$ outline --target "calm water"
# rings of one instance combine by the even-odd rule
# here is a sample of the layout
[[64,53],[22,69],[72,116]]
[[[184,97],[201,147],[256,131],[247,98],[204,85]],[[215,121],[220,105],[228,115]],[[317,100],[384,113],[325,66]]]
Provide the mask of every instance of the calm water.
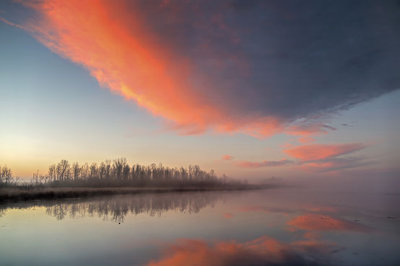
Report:
[[227,265],[400,265],[400,194],[374,194],[330,193],[293,188],[239,192],[208,192],[119,196],[46,202],[24,203],[0,206],[0,265]]

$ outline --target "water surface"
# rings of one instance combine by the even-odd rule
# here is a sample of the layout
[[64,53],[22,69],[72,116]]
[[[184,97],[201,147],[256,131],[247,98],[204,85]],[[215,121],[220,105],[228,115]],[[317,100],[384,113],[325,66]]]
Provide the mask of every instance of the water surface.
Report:
[[85,199],[76,199],[9,204],[0,206],[0,265],[7,265],[400,265],[400,194],[349,193],[327,192],[296,188],[238,192],[190,192],[113,196]]

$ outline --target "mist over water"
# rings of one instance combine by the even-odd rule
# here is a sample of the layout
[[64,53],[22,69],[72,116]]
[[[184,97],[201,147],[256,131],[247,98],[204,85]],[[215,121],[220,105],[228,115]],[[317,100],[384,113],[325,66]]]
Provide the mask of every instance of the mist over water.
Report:
[[195,192],[110,196],[84,199],[72,199],[16,203],[0,206],[0,252],[1,264],[8,265],[196,265],[397,265],[400,261],[400,211],[397,206],[400,202],[400,194],[332,192],[313,190],[298,187],[242,192]]

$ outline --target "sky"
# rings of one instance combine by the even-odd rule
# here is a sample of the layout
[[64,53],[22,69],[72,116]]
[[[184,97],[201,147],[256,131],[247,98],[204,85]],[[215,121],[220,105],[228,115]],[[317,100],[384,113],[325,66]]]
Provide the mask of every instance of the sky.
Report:
[[400,22],[398,1],[167,1],[102,1],[20,0],[0,2],[0,165],[12,168],[14,176],[31,177],[33,172],[46,173],[49,165],[64,159],[82,162],[95,162],[122,157],[133,163],[147,164],[158,163],[173,167],[197,164],[205,170],[214,169],[218,174],[258,181],[273,177],[296,179],[315,177],[325,180],[374,177],[387,183],[399,178],[400,130],[399,116],[400,94]]

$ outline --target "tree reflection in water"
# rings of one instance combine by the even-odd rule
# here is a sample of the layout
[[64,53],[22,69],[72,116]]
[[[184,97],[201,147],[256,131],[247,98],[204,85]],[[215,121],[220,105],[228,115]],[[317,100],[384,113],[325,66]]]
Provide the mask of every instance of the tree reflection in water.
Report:
[[163,213],[171,210],[186,213],[197,213],[204,207],[214,204],[221,197],[216,193],[199,192],[197,193],[176,193],[154,194],[144,194],[125,196],[119,196],[96,198],[88,200],[75,200],[71,201],[55,202],[45,205],[47,214],[55,217],[59,220],[63,219],[67,216],[74,218],[89,216],[96,216],[106,220],[110,219],[116,222],[123,222],[126,215],[131,214],[137,215],[145,213],[151,216],[159,216]]

